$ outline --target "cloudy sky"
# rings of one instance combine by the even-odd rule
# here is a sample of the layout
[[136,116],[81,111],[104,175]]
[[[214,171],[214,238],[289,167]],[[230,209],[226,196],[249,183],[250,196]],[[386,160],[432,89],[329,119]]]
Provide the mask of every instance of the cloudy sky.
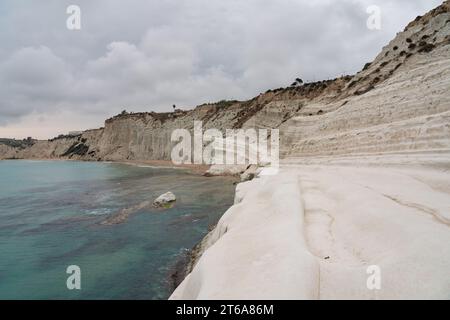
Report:
[[[132,111],[170,111],[173,104],[186,109],[202,103],[228,99],[248,99],[271,88],[289,85],[298,76],[310,81],[319,80],[356,72],[367,62],[372,60],[385,44],[411,20],[440,4],[441,0],[158,0],[40,0],[1,0],[0,8],[0,137],[24,137],[47,138],[70,131],[102,126],[105,119],[125,109]],[[81,8],[81,30],[67,30],[67,7],[73,3]],[[370,30],[365,26],[369,15],[365,10],[371,5],[378,5],[381,10],[381,30]]]

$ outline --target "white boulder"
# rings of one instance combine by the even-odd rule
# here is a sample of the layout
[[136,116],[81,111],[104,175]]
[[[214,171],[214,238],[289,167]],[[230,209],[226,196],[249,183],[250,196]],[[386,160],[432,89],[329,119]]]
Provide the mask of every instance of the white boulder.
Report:
[[168,192],[161,195],[153,202],[153,206],[158,207],[163,207],[168,208],[166,207],[171,207],[176,200],[176,196],[171,192]]

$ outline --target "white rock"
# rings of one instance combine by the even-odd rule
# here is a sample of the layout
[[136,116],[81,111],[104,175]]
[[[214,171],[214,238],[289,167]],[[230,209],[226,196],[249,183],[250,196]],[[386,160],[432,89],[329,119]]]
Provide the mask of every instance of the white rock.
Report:
[[153,203],[154,206],[157,207],[164,207],[176,201],[176,196],[171,192],[167,192],[158,197]]
[[241,182],[249,181],[258,176],[259,173],[261,172],[262,168],[260,168],[256,165],[251,165],[245,172],[240,175]]

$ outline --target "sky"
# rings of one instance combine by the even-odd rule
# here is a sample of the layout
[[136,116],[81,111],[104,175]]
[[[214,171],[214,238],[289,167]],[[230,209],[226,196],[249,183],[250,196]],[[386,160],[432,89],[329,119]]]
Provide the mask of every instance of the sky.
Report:
[[[1,0],[0,6],[0,137],[45,139],[69,132],[101,127],[106,119],[125,109],[132,112],[149,111],[171,112],[173,103],[185,110],[203,103],[229,99],[246,100],[270,89],[290,85],[297,76],[307,81],[323,80],[359,71],[365,63],[373,60],[385,45],[412,20],[440,4],[441,0],[183,0],[40,0]],[[370,15],[366,10],[371,4],[380,7],[381,28],[377,30],[369,29],[366,23]],[[69,5],[77,5],[81,11],[79,30],[68,30],[66,22],[71,15],[66,12]]]

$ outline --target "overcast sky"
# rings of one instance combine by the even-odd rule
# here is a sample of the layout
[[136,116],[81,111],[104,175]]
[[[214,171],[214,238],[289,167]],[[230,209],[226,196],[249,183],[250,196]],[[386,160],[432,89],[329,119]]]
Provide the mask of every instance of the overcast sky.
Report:
[[[248,99],[268,89],[288,85],[297,77],[312,81],[354,73],[374,57],[408,22],[440,4],[440,0],[177,0],[40,0],[1,0],[0,8],[0,137],[25,137],[48,138],[68,131],[100,127],[105,119],[125,109],[132,111],[171,111],[173,103],[184,109],[203,103],[227,99]],[[67,30],[67,6],[75,4],[81,8],[81,30]],[[370,30],[365,26],[369,15],[366,10],[369,5],[378,5],[381,9],[381,30]]]

